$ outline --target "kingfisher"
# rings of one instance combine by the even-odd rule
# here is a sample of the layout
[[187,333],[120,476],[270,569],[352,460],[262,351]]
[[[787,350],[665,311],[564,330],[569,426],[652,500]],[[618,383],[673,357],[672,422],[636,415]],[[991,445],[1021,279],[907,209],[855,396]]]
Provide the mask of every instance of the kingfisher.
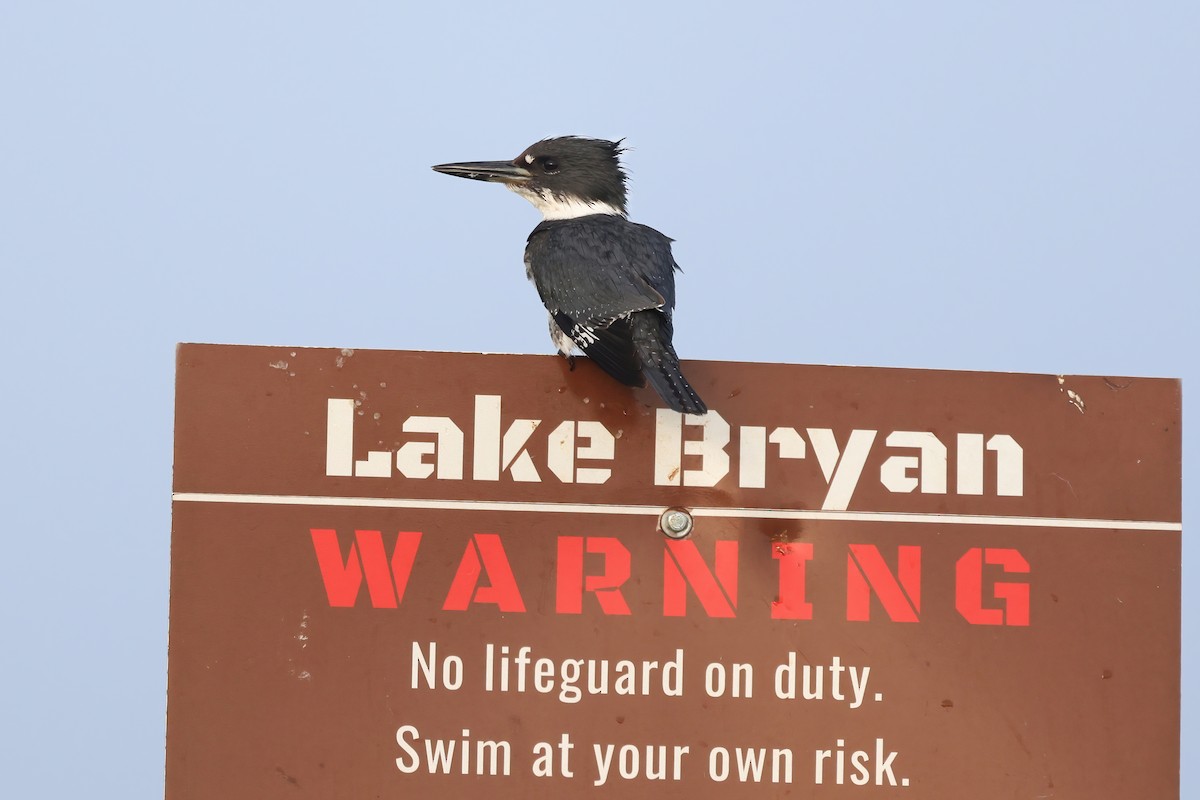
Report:
[[528,237],[524,258],[527,277],[533,282],[549,315],[550,336],[557,350],[574,367],[573,351],[578,349],[614,379],[630,387],[650,385],[673,411],[701,415],[708,409],[684,376],[673,344],[674,272],[679,269],[670,249],[673,240],[651,227],[628,221],[626,206],[627,175],[620,162],[621,142],[566,135],[538,141],[511,161],[456,162],[431,167],[437,172],[470,179],[499,183],[531,202],[544,217]]

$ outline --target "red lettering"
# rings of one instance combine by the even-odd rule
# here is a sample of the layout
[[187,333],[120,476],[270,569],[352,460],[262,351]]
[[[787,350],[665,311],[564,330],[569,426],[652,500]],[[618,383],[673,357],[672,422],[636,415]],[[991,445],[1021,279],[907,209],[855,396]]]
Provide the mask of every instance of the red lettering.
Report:
[[373,608],[396,608],[403,597],[421,537],[421,532],[399,532],[389,565],[380,530],[357,530],[347,556],[343,559],[336,531],[331,529],[309,529],[330,607],[352,607],[356,602],[364,575]]
[[[421,532],[398,532],[389,551],[379,530],[356,530],[344,548],[335,529],[311,528],[311,539],[329,606],[342,609],[357,605],[365,582],[371,608],[396,610],[403,602],[422,536]],[[590,609],[612,617],[633,614],[625,593],[643,589],[641,582],[630,585],[633,567],[631,551],[616,537],[557,536],[555,613],[583,615],[586,593],[596,598]],[[974,547],[957,560],[955,570],[955,608],[970,625],[1030,626],[1031,605],[1029,580],[1005,580],[1002,575],[1029,575],[1030,564],[1017,549]],[[711,564],[702,556],[695,540],[664,541],[662,614],[667,617],[685,617],[690,588],[704,611],[711,618],[735,618],[738,592],[739,542],[732,539],[714,542]],[[898,545],[894,562],[889,563],[876,545],[849,544],[847,557],[846,620],[869,621],[875,598],[892,622],[918,622],[921,609],[921,547]],[[475,604],[494,605],[499,612],[525,613],[525,603],[499,534],[478,533],[469,538],[441,607],[449,611],[465,611]],[[770,612],[772,620],[813,620],[814,606],[807,598],[807,566],[816,556],[813,542],[781,542],[771,544],[771,557],[778,562],[778,587]]]
[[[629,551],[614,537],[586,537],[560,536],[558,540],[556,612],[566,614],[581,614],[584,590],[594,594],[603,612],[608,615],[630,615],[631,611],[619,588],[628,580],[631,570],[631,557]],[[598,575],[589,575],[585,577],[583,573],[585,547],[587,553],[603,556],[604,570]]]
[[[444,610],[465,610],[472,602],[495,604],[499,610],[506,612],[525,612],[525,607],[500,538],[498,534],[478,533],[468,542],[443,606]],[[478,585],[485,569],[490,584],[485,586]]]
[[1030,622],[1030,593],[1028,583],[997,582],[993,586],[993,598],[1002,601],[1003,608],[983,608],[983,563],[1002,567],[1004,573],[1030,573],[1029,562],[1014,548],[976,548],[969,549],[956,563],[956,609],[971,624],[986,625],[1028,626]]
[[737,597],[738,545],[737,540],[723,540],[715,542],[715,573],[710,569],[692,540],[670,540],[665,542],[664,559],[664,587],[663,610],[664,616],[684,616],[686,612],[687,586],[691,586],[708,616],[730,618],[735,616]]
[[812,619],[813,605],[805,599],[806,583],[806,563],[813,559],[814,549],[812,543],[777,543],[772,545],[772,557],[779,561],[779,590],[777,598],[772,604],[771,615],[772,619]]
[[873,590],[892,621],[900,622],[917,622],[920,609],[920,587],[921,549],[917,546],[899,546],[897,575],[892,573],[876,546],[851,544],[847,562],[847,621],[867,621],[870,617],[870,598]]

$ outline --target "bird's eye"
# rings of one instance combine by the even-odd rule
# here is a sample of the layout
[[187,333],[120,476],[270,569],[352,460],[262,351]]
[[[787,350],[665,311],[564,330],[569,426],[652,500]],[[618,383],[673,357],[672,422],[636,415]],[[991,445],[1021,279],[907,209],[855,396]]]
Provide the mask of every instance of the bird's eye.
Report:
[[543,169],[548,173],[558,172],[559,167],[558,162],[554,159],[549,157],[544,157],[542,160]]

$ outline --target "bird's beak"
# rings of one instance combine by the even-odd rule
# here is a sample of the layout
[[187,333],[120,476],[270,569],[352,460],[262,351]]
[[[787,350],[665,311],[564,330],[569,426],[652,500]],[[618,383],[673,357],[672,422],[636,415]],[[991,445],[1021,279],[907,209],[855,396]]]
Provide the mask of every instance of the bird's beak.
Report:
[[465,162],[436,165],[431,168],[435,171],[464,178],[515,185],[526,183],[533,177],[531,172],[525,167],[512,162],[502,161],[492,161],[490,162]]

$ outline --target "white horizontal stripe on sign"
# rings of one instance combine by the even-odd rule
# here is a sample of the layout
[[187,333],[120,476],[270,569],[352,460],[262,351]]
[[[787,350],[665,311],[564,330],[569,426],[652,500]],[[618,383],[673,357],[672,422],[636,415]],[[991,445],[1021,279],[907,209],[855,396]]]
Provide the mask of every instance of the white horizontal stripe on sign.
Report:
[[[174,502],[295,506],[316,506],[544,513],[644,516],[659,517],[665,509],[661,506],[639,505],[392,498],[178,492],[173,494]],[[687,509],[694,517],[828,521],[881,522],[1057,528],[1163,531],[1182,531],[1182,523],[1161,521],[921,513],[807,510],[723,507],[696,507]]]

